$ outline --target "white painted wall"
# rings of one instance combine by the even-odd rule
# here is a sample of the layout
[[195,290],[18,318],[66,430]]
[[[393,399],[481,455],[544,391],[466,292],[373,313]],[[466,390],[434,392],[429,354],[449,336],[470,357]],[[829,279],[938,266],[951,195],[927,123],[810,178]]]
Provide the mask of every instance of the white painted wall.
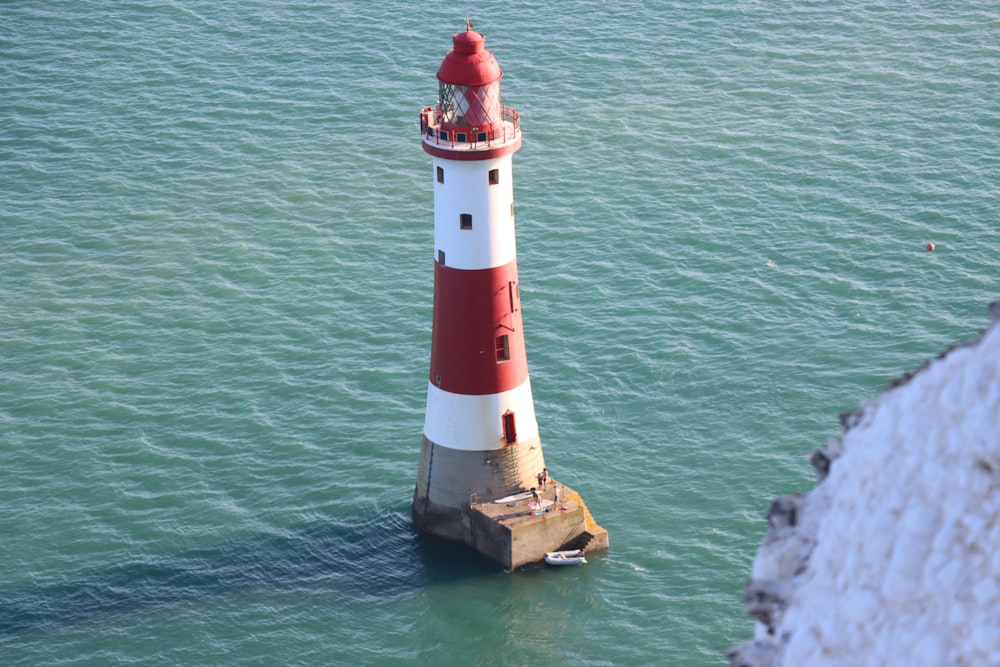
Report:
[[424,435],[435,444],[448,448],[472,451],[483,451],[495,449],[504,446],[502,416],[507,410],[513,410],[518,441],[526,441],[538,435],[538,430],[529,378],[519,386],[506,392],[487,395],[465,395],[446,392],[429,382],[425,418]]
[[[445,265],[452,268],[465,269],[482,269],[505,265],[516,257],[515,227],[512,212],[513,194],[512,157],[512,152],[502,157],[479,161],[455,161],[434,157],[432,175],[434,179],[434,257],[438,258],[438,250],[445,251]],[[464,212],[472,215],[472,230],[460,229],[460,216]],[[489,185],[488,174],[491,169],[499,169],[500,182],[496,185]],[[436,171],[438,166],[444,168],[445,180],[443,184],[437,182]]]

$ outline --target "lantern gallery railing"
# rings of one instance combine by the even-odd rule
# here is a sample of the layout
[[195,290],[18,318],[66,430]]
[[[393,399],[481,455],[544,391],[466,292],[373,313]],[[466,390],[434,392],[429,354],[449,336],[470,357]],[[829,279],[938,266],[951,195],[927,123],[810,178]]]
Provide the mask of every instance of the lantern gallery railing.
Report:
[[488,146],[505,144],[517,138],[519,134],[519,113],[512,107],[502,106],[500,121],[492,124],[488,130],[481,130],[476,127],[451,126],[448,130],[442,127],[442,111],[440,105],[436,107],[424,107],[420,113],[421,132],[426,141],[446,147],[473,146],[484,144]]

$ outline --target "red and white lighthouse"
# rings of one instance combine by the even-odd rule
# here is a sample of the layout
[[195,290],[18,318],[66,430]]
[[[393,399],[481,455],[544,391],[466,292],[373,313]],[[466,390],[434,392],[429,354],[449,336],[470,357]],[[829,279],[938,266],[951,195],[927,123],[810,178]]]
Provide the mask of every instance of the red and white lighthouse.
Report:
[[469,26],[457,35],[438,72],[439,93],[437,106],[422,109],[420,116],[423,149],[432,157],[431,175],[434,191],[434,299],[432,343],[423,443],[413,504],[413,517],[418,529],[447,538],[471,541],[467,509],[478,498],[495,498],[533,487],[544,463],[530,384],[522,324],[516,255],[512,157],[522,143],[517,111],[502,104],[501,91],[502,72],[492,53],[484,47],[485,37]]

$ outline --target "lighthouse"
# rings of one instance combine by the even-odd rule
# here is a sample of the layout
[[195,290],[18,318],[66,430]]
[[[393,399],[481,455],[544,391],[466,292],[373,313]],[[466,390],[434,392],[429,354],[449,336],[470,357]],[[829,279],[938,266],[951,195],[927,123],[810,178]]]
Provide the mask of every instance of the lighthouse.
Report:
[[556,503],[557,482],[548,479],[531,390],[525,344],[517,266],[512,159],[522,142],[519,113],[502,103],[501,88],[502,69],[485,45],[485,38],[467,23],[466,30],[453,35],[453,45],[438,69],[438,103],[420,110],[422,148],[431,156],[434,199],[434,300],[427,398],[421,453],[412,511],[414,523],[422,532],[463,542],[510,568],[542,558],[545,552],[581,542],[596,543],[588,527],[597,531],[596,546],[607,546],[606,532],[594,523],[578,494],[566,488]]

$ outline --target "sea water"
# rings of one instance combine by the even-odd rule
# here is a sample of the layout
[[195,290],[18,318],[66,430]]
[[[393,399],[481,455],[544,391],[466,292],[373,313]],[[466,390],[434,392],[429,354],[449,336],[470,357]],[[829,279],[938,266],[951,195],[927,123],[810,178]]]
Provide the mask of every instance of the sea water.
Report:
[[[996,298],[1000,218],[1000,13],[992,3],[829,2],[487,2],[475,7],[448,2],[95,2],[33,3],[14,0],[0,9],[0,653],[8,665],[721,665],[727,648],[753,636],[741,599],[773,496],[812,488],[808,454],[839,433],[838,415],[878,393],[891,380],[987,325],[986,303]],[[436,70],[468,15],[504,69],[504,102],[520,111],[525,143],[514,159],[519,265],[529,365],[547,466],[554,477],[580,490],[612,545],[577,569],[529,566],[508,574],[478,556],[416,536],[408,519],[422,432],[430,342],[433,266],[431,161],[420,148],[418,110],[437,101]]]

